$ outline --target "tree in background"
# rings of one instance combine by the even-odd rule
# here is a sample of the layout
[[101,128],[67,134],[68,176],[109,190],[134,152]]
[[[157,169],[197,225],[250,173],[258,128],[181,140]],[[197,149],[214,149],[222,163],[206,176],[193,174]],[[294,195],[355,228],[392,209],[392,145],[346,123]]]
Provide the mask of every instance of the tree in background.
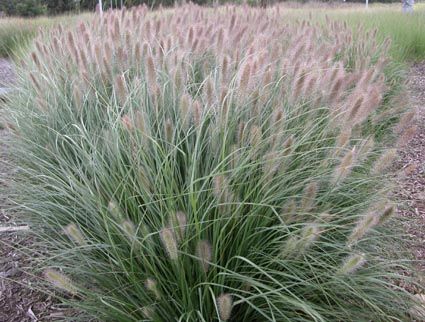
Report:
[[47,11],[46,1],[38,0],[0,0],[0,11],[4,11],[8,15],[17,15],[27,17],[31,17],[43,14],[45,14]]
[[[72,11],[94,11],[97,4],[98,4],[98,0],[0,0],[0,11],[4,11],[8,15],[33,16],[46,13],[54,15]],[[167,6],[171,6],[176,2],[180,2],[183,0],[102,0],[104,10],[111,8],[120,8],[123,6],[130,7],[136,5],[145,4],[149,7],[155,7],[160,5]],[[250,5],[265,7],[278,1],[288,1],[286,0],[190,0],[193,2],[200,5],[210,4],[215,5],[228,2],[237,3],[246,3]],[[403,11],[409,11],[409,9],[405,10],[405,6],[404,3],[413,3],[413,0],[402,0],[403,4]],[[401,0],[379,0],[379,2],[396,2]],[[350,2],[364,2],[364,0],[346,0]],[[300,2],[306,2],[306,0],[294,0]],[[329,0],[321,0],[326,2]],[[370,0],[369,3],[374,2]]]
[[76,10],[80,9],[80,1],[78,0],[43,0],[43,1],[46,5],[50,14],[59,14],[64,12]]

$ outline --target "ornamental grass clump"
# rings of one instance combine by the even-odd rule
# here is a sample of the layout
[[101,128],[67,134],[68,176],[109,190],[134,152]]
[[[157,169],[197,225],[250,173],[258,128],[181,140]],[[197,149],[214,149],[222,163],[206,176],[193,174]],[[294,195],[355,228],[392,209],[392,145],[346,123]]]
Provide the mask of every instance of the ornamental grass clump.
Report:
[[393,207],[388,205],[374,217],[368,217],[392,187],[385,179],[385,170],[396,155],[385,151],[385,145],[409,127],[394,125],[398,116],[379,117],[393,108],[397,98],[385,72],[387,43],[381,44],[372,37],[352,37],[352,31],[342,23],[315,24],[305,21],[287,24],[279,7],[264,9],[231,6],[208,9],[187,5],[173,9],[150,12],[144,7],[106,12],[72,30],[61,27],[39,37],[32,53],[19,71],[21,88],[12,99],[10,121],[16,134],[15,149],[22,168],[17,199],[24,209],[45,251],[34,259],[62,301],[88,316],[107,321],[404,321],[412,303],[408,294],[395,286],[402,278],[403,263],[385,256],[389,237],[383,238],[391,228]]

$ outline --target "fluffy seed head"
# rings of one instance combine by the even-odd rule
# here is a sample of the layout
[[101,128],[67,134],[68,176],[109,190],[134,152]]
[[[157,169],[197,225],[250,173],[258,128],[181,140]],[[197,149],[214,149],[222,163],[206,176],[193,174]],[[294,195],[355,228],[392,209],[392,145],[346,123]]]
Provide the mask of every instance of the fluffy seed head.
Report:
[[321,232],[317,224],[313,223],[309,224],[307,224],[302,230],[300,239],[302,246],[303,250],[305,250],[311,246],[318,238],[319,237]]
[[381,155],[381,157],[376,161],[375,162],[372,170],[372,174],[379,175],[377,174],[381,174],[389,167],[390,167],[397,156],[397,150],[395,149],[391,149]]
[[374,148],[375,144],[373,137],[370,137],[362,142],[360,145],[360,146],[359,150],[357,154],[357,158],[358,162],[360,162],[367,158]]
[[106,62],[107,65],[111,64],[112,57],[113,55],[112,47],[110,43],[109,42],[105,42],[104,47],[104,54],[105,54],[104,58]]
[[388,220],[394,215],[395,211],[395,210],[394,206],[390,205],[391,206],[386,207],[382,213],[380,214],[378,222],[379,224],[383,224],[384,223]]
[[77,295],[77,288],[69,278],[56,270],[51,269],[47,269],[44,273],[46,280],[53,284],[56,287],[73,295]]
[[304,86],[306,78],[306,73],[305,71],[301,71],[300,75],[298,77],[295,82],[294,88],[292,96],[292,100],[295,101],[300,99],[301,95],[300,95]]
[[410,111],[402,116],[400,119],[400,120],[395,129],[396,132],[398,133],[402,132],[411,125],[414,119],[416,114],[414,111]]
[[228,56],[224,56],[222,62],[221,68],[222,76],[222,83],[226,83],[227,79],[228,70],[229,66],[229,60]]
[[397,141],[396,146],[399,147],[403,147],[405,146],[413,139],[417,132],[417,126],[412,126],[408,128],[404,130],[404,131]]
[[197,245],[196,250],[196,255],[199,259],[201,263],[203,271],[208,273],[209,266],[212,259],[212,247],[208,240],[200,240]]
[[138,41],[135,47],[135,51],[134,56],[135,54],[135,60],[138,65],[141,62],[142,58],[142,49],[140,41],[139,43]]
[[134,126],[133,128],[133,123],[129,115],[125,114],[127,115],[122,116],[121,121],[121,122],[124,127],[125,128],[129,131],[133,130]]
[[32,82],[32,83],[37,90],[39,94],[42,94],[42,88],[37,77],[36,76],[33,72],[30,72],[30,78]]
[[33,61],[40,70],[42,66],[37,54],[34,52],[32,52],[31,55]]
[[341,91],[343,88],[343,84],[345,79],[344,77],[340,77],[335,81],[333,85],[330,93],[329,100],[332,104],[333,103],[338,100],[341,93]]
[[286,139],[282,146],[283,156],[288,156],[292,151],[294,143],[294,138],[295,137],[291,136],[290,137]]
[[339,149],[344,148],[348,143],[351,137],[351,129],[344,129],[338,136],[336,140],[336,147]]
[[80,58],[81,66],[83,69],[87,70],[89,66],[87,65],[89,65],[86,53],[84,49],[82,48],[80,48],[79,53]]
[[154,317],[155,312],[153,307],[151,306],[145,306],[141,308],[143,315],[143,316],[148,319],[153,319]]
[[262,136],[262,132],[260,128],[257,126],[252,126],[250,132],[250,140],[249,140],[252,147],[257,147],[260,145]]
[[75,42],[73,34],[69,31],[67,34],[67,44],[69,51],[73,54],[74,58],[78,58],[77,49],[75,45]]
[[202,110],[200,102],[197,100],[195,100],[192,105],[192,110],[193,120],[196,126],[198,127],[201,125],[202,115]]
[[231,295],[227,293],[221,293],[216,299],[217,307],[218,305],[219,316],[222,321],[227,321],[230,319],[232,310],[233,308],[233,300]]
[[123,74],[119,74],[115,79],[115,86],[118,99],[121,104],[122,104],[126,101],[127,97],[127,89],[126,82],[125,78]]
[[409,311],[409,312],[415,320],[421,321],[425,320],[425,294],[421,294],[419,293],[414,295],[414,299],[416,303],[416,305],[412,307]]
[[147,70],[146,71],[147,75],[147,79],[151,87],[155,85],[156,83],[156,77],[155,66],[153,58],[150,54],[147,58],[146,65]]
[[355,273],[358,269],[365,265],[366,261],[365,254],[354,254],[347,258],[343,265],[339,270],[339,274],[347,275]]
[[263,157],[263,171],[267,178],[271,178],[278,170],[280,165],[281,165],[281,161],[277,152],[273,151],[268,153]]
[[167,119],[165,122],[164,126],[165,136],[167,142],[172,142],[173,137],[173,133],[174,129],[173,125],[170,119]]
[[358,96],[349,110],[349,114],[348,119],[347,117],[348,122],[352,121],[356,118],[360,111],[364,100],[363,96]]
[[176,238],[172,229],[167,227],[168,228],[163,228],[160,232],[160,237],[163,245],[168,255],[171,260],[177,260],[178,258],[178,251]]
[[336,168],[334,172],[333,181],[334,183],[338,182],[342,182],[349,174],[350,173],[354,163],[355,157],[355,149],[351,149],[353,150],[348,151],[343,158],[342,158],[340,163]]
[[81,87],[76,84],[73,87],[73,97],[75,104],[75,105],[77,108],[77,110],[80,110],[82,108],[83,100],[82,93],[80,88]]
[[214,177],[213,182],[213,191],[216,198],[221,198],[223,191],[225,188],[226,180],[224,176],[222,175],[218,175]]
[[146,289],[154,294],[157,299],[160,299],[160,294],[158,289],[156,280],[152,279],[153,278],[150,278],[146,279],[144,284]]
[[246,124],[244,122],[240,122],[238,125],[237,132],[237,142],[242,145],[245,134],[246,128]]
[[111,200],[108,204],[108,210],[116,219],[120,219],[121,217],[120,211],[119,208],[115,202]]
[[311,182],[305,187],[301,203],[301,208],[306,212],[311,211],[314,205],[316,196],[317,194],[318,186],[317,182]]
[[121,227],[124,232],[129,239],[132,240],[136,238],[136,230],[134,224],[129,220],[125,220],[121,223]]
[[283,222],[283,223],[288,224],[293,222],[296,220],[296,216],[297,204],[295,200],[293,198],[286,203],[281,212],[281,214],[280,216]]
[[250,80],[251,74],[251,67],[250,63],[246,63],[242,71],[239,82],[239,90],[241,95],[244,95],[248,86]]
[[85,245],[86,243],[84,236],[78,227],[75,223],[71,223],[64,227],[64,230],[65,234],[77,244],[81,245]]
[[175,214],[171,215],[170,220],[170,227],[173,227],[176,238],[179,243],[183,238],[184,238],[186,230],[187,224],[187,217],[185,213],[181,211],[177,211]]
[[369,232],[378,222],[378,218],[374,212],[372,212],[360,219],[360,220],[354,228],[351,234],[348,238],[348,245],[351,246],[355,244],[361,240],[365,234]]
[[214,87],[214,85],[212,81],[210,76],[205,83],[204,88],[206,100],[209,106],[210,104],[210,107],[213,103]]

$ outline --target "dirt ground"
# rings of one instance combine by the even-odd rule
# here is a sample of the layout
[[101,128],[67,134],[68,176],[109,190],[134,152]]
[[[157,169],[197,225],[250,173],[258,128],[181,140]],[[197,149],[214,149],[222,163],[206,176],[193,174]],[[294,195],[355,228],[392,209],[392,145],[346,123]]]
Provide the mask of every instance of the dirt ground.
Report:
[[[60,311],[55,305],[53,300],[48,296],[31,288],[31,282],[35,279],[22,271],[27,270],[30,263],[29,259],[20,250],[33,246],[34,240],[23,232],[16,233],[12,232],[0,232],[0,322],[52,321],[59,317]],[[9,183],[17,169],[10,162],[8,145],[10,141],[10,134],[5,125],[0,121],[0,227],[14,227],[18,225],[16,222],[17,216],[13,206],[9,201],[8,195],[9,191]],[[9,87],[13,86],[14,80],[14,73],[13,68],[10,62],[4,59],[0,59],[0,87]],[[2,111],[1,102],[2,102],[0,97],[0,120]]]
[[[419,130],[410,142],[400,153],[399,167],[409,172],[400,178],[399,182],[400,188],[397,194],[404,203],[398,210],[399,215],[408,218],[405,222],[406,232],[412,236],[412,253],[417,260],[423,263],[418,265],[425,273],[425,62],[412,66],[409,78],[410,86],[410,99],[417,112],[416,122]],[[32,246],[33,240],[24,233],[0,232],[0,322],[53,321],[60,321],[64,313],[49,296],[32,289],[30,282],[34,279],[23,272],[31,262],[17,250]],[[16,226],[16,214],[8,200],[8,183],[17,169],[10,162],[8,146],[10,136],[5,126],[0,123],[0,227]],[[14,81],[13,66],[6,60],[0,58],[0,87],[9,87]],[[0,117],[2,112],[0,98]]]
[[404,205],[398,209],[399,215],[403,216],[408,219],[405,222],[406,231],[412,236],[412,251],[420,269],[425,275],[425,61],[420,64],[417,64],[412,67],[409,78],[410,94],[411,103],[416,111],[416,123],[418,127],[416,134],[406,147],[399,152],[400,158],[400,167],[405,169],[406,174],[400,178],[398,194],[400,199],[404,201]]

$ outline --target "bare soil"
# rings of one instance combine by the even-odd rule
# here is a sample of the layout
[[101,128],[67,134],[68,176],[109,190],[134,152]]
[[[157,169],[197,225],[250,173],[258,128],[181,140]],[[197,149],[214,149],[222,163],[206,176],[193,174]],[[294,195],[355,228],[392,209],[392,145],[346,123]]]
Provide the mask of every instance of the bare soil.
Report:
[[[420,272],[425,273],[425,61],[412,67],[409,78],[411,103],[417,111],[416,122],[418,126],[418,131],[414,137],[400,153],[399,167],[406,170],[406,174],[400,177],[398,196],[403,202],[403,206],[399,207],[398,214],[408,219],[404,223],[406,231],[411,237],[411,249]],[[31,287],[34,277],[24,274],[31,262],[20,250],[30,248],[35,242],[26,232],[0,232],[0,322],[53,321],[60,321],[64,313],[51,297],[38,291]],[[17,225],[18,216],[12,205],[8,202],[9,183],[17,169],[10,161],[8,146],[10,135],[6,127],[0,123],[0,227],[12,227]],[[0,87],[10,87],[14,81],[13,67],[9,61],[0,58]],[[2,112],[0,98],[0,117]]]

